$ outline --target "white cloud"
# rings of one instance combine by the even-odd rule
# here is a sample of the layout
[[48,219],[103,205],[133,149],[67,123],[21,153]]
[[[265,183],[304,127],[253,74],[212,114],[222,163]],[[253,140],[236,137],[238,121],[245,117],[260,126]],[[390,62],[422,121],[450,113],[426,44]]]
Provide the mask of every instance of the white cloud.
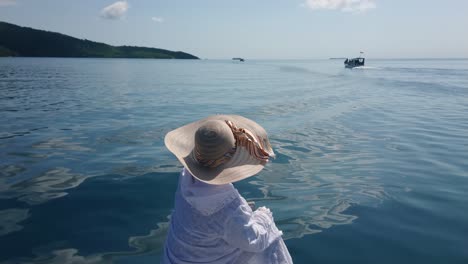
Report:
[[314,10],[321,9],[325,9],[340,10],[344,12],[364,12],[370,9],[376,8],[375,0],[306,0],[304,5]]
[[0,0],[0,6],[12,6],[17,4],[17,1],[15,0]]
[[161,23],[165,20],[161,17],[152,17],[151,20],[158,23]]
[[128,3],[125,1],[118,1],[106,7],[101,10],[101,17],[108,19],[120,19],[124,17],[129,7]]

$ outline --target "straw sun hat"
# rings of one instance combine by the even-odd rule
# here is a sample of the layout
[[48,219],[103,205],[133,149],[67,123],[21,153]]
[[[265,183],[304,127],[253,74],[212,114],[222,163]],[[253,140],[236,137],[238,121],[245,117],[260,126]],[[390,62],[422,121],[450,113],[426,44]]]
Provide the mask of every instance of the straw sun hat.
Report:
[[193,176],[202,181],[211,184],[225,184],[235,182],[251,176],[261,171],[270,157],[274,157],[274,153],[269,142],[266,131],[257,123],[244,117],[236,115],[214,115],[191,123],[171,131],[165,137],[165,145],[178,159]]

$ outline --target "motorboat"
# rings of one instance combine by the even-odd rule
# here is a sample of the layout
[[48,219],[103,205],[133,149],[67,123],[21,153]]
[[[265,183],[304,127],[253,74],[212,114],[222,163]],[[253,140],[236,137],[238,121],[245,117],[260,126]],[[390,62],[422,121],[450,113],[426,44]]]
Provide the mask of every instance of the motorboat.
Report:
[[354,58],[350,59],[347,58],[344,62],[345,67],[348,68],[352,68],[362,66],[364,66],[365,62],[365,58],[359,57],[358,58]]

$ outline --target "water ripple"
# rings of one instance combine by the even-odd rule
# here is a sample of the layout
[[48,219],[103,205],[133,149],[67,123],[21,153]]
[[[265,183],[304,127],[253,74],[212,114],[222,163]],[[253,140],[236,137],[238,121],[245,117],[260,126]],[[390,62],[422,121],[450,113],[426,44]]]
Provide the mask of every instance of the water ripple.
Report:
[[[1,189],[0,198],[7,199],[17,198],[19,200],[31,205],[35,205],[47,202],[47,201],[65,196],[68,193],[63,190],[74,188],[82,183],[88,176],[70,172],[70,169],[64,168],[54,168],[42,174],[42,175],[15,183],[8,182],[6,181],[0,182],[0,191]],[[20,169],[13,169],[14,173],[12,176],[21,171]]]
[[18,224],[23,221],[29,217],[30,216],[29,211],[28,209],[22,209],[14,208],[16,209],[12,209],[0,210],[0,236],[2,236],[20,230],[24,227]]
[[[100,263],[156,261],[162,246],[180,165],[164,146],[163,139],[167,132],[188,122],[216,113],[237,113],[256,120],[269,132],[277,157],[259,175],[235,184],[244,197],[271,208],[275,218],[293,252],[296,262],[310,262],[309,252],[300,252],[302,244],[318,239],[315,252],[347,252],[341,241],[357,240],[360,247],[379,252],[386,250],[392,254],[417,253],[428,245],[437,245],[435,252],[447,257],[446,262],[465,256],[461,252],[466,242],[468,167],[468,118],[468,69],[467,61],[422,61],[368,60],[369,68],[356,71],[343,68],[342,61],[252,61],[242,64],[220,61],[201,61],[193,62],[142,60],[50,59],[0,59],[0,62],[0,193],[0,241],[8,248],[0,253],[0,261],[7,263]],[[351,254],[343,254],[351,262],[360,262]],[[430,262],[427,254],[417,261]],[[387,241],[412,241],[391,244]]]

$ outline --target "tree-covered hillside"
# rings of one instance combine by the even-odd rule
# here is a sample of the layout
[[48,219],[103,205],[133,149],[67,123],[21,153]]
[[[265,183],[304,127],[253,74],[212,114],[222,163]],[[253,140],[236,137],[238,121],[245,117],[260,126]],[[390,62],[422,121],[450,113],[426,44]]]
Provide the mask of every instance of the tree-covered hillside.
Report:
[[167,59],[199,59],[197,57],[187,53],[179,51],[172,51],[154,48],[125,46],[113,46],[88,40],[84,40],[58,33],[24,27],[4,22],[0,22],[0,56],[15,56],[38,57],[90,57],[113,58],[144,58]]

